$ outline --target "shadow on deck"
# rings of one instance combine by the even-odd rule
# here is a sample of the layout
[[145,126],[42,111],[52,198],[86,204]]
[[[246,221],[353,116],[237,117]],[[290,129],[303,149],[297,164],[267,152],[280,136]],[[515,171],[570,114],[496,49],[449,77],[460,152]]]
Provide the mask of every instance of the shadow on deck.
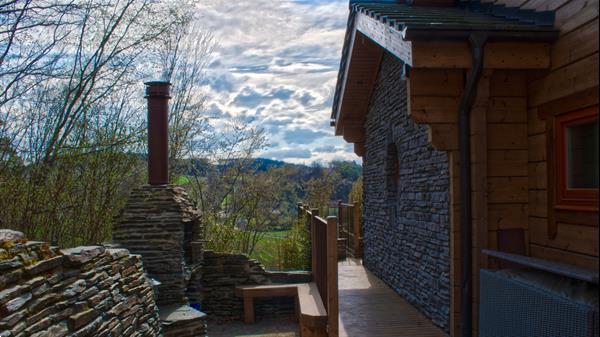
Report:
[[340,333],[340,337],[358,337],[362,336],[377,337],[394,336],[392,337],[414,336],[429,337],[448,336],[443,331],[435,326],[422,314],[379,279],[364,268],[359,261],[349,259],[339,263],[338,275],[339,281]]

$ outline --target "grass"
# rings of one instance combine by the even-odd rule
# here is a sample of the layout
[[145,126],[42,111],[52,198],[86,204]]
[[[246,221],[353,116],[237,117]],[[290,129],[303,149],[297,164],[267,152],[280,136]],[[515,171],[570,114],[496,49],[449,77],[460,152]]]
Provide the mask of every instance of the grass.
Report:
[[182,175],[178,175],[180,176],[173,177],[173,184],[179,186],[186,185],[190,183],[190,180],[188,176]]
[[258,260],[268,269],[280,269],[279,262],[279,242],[285,239],[290,232],[290,230],[283,230],[281,231],[271,231],[264,233],[263,237],[257,242],[254,252],[252,257]]

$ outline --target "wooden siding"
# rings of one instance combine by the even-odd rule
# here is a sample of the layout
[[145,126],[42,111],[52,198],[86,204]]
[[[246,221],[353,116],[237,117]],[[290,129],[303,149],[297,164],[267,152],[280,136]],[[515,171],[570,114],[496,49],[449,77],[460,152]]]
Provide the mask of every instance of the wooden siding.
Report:
[[[533,256],[559,261],[590,268],[598,269],[598,213],[587,214],[592,223],[582,224],[580,219],[586,215],[572,216],[568,214],[554,214],[552,207],[553,193],[552,162],[548,159],[547,151],[551,144],[545,118],[552,118],[552,115],[584,107],[598,102],[598,12],[599,0],[529,0],[518,3],[523,9],[546,10],[556,10],[555,26],[560,29],[560,38],[551,47],[551,70],[542,74],[536,74],[528,84],[529,95],[528,99],[527,126],[529,149],[528,163],[529,245]],[[555,224],[555,237],[550,239],[548,231],[549,221]],[[499,0],[495,3],[515,5],[515,0]]]

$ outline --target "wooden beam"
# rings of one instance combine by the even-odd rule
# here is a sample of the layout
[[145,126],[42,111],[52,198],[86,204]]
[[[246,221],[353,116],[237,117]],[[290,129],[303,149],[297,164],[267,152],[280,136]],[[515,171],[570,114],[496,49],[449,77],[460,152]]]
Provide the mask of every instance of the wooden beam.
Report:
[[364,121],[368,108],[374,85],[377,80],[379,65],[383,55],[383,50],[368,38],[359,32],[354,31],[350,48],[351,48],[349,58],[346,62],[346,66],[342,84],[335,128],[336,135],[341,135],[348,122],[351,124],[355,121]]
[[432,96],[411,96],[408,103],[409,105],[408,112],[411,119],[417,123],[433,124],[438,123],[456,123],[460,100],[460,97],[456,96],[452,97]]
[[339,337],[339,310],[338,287],[338,268],[337,245],[337,219],[334,215],[327,218],[327,234],[326,238],[327,242],[327,250],[326,254],[327,258],[327,297],[328,330],[327,328],[328,337]]
[[357,142],[359,143],[354,143],[354,152],[357,156],[362,157],[364,156],[365,149],[364,142]]
[[458,97],[462,94],[464,86],[464,69],[430,69],[416,68],[411,70],[408,82],[410,96],[445,96]]
[[344,128],[343,133],[343,138],[348,142],[354,142],[352,143],[360,142],[364,142],[365,138],[365,132],[363,128]]
[[599,61],[598,52],[583,59],[555,71],[541,79],[531,83],[528,89],[530,95],[528,103],[531,107],[536,106],[583,91],[590,88],[597,87],[599,83],[599,72],[598,63]]
[[383,48],[400,59],[404,63],[412,66],[412,51],[411,42],[403,40],[403,34],[394,28],[362,13],[356,13],[356,29],[371,39]]
[[593,87],[569,96],[565,97],[540,105],[537,110],[538,115],[541,119],[545,119],[561,113],[569,112],[575,110],[586,108],[595,105],[599,104],[598,85]]
[[491,42],[486,45],[484,53],[484,68],[505,69],[546,69],[550,67],[550,44],[546,43],[518,42]]
[[449,41],[412,41],[413,63],[413,68],[471,68],[471,64],[472,54],[468,42],[464,41],[457,42]]
[[428,140],[431,145],[437,150],[458,150],[458,140],[457,125],[454,123],[451,124],[433,124],[429,125]]
[[350,129],[363,128],[365,122],[364,118],[355,118],[351,119],[343,115],[341,119],[337,121],[336,126],[336,136],[340,136],[344,134],[344,130],[346,129]]
[[[484,53],[484,68],[495,69],[546,69],[550,67],[550,45],[546,43],[516,42],[491,42],[486,45]],[[472,62],[472,51],[467,41],[412,41],[412,67],[417,68],[471,68]]]

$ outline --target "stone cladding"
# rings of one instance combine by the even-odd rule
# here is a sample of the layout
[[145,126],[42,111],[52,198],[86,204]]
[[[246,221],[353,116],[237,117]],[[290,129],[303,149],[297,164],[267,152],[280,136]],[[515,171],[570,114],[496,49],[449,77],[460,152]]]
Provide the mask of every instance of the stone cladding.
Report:
[[401,63],[392,56],[386,54],[383,59],[365,123],[366,132],[365,153],[363,160],[364,202],[364,265],[432,320],[435,324],[448,331],[450,306],[449,261],[449,170],[447,152],[434,150],[428,142],[427,126],[414,123],[408,116],[406,102],[407,98],[406,83],[401,78]]
[[88,246],[61,250],[44,242],[28,241],[20,235],[15,238],[13,230],[11,237],[2,234],[6,230],[0,230],[0,336],[5,337],[14,336],[51,337],[71,336],[75,337],[92,336],[96,337],[109,336],[160,336],[160,324],[158,311],[155,301],[151,280],[147,278],[140,256],[131,254],[126,249],[117,249],[100,246]]

